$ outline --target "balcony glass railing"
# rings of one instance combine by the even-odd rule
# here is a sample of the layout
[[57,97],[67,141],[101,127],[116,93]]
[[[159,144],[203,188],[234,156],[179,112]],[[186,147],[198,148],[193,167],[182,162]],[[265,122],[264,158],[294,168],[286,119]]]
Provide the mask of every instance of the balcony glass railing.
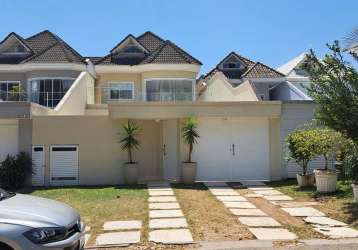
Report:
[[12,102],[23,101],[30,101],[36,103],[37,103],[46,107],[53,108],[58,104],[66,93],[67,92],[39,92],[31,93],[29,99],[26,92],[3,91],[2,91],[0,91],[0,101]]
[[104,104],[109,101],[128,102],[138,101],[157,102],[191,102],[195,100],[192,92],[174,91],[160,91],[140,92],[127,89],[126,90],[107,88],[102,87],[100,88],[95,88],[96,98],[98,102]]
[[0,102],[3,101],[13,102],[20,101],[27,101],[27,94],[25,92],[7,91],[1,91],[0,89]]

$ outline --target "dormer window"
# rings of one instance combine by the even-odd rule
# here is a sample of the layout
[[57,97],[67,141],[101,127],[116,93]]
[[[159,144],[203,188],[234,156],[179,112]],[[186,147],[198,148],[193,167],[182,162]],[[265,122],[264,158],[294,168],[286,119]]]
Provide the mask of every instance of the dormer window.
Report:
[[119,52],[122,53],[143,53],[143,50],[142,49],[137,46],[139,45],[133,44],[128,44],[124,49]]
[[223,68],[226,69],[239,69],[240,67],[240,63],[238,62],[227,62],[223,64]]

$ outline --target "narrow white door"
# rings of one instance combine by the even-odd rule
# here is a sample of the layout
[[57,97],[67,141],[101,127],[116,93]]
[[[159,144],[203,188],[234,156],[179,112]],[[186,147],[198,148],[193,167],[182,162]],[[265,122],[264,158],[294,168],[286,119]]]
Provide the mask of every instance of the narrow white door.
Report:
[[33,146],[32,149],[33,172],[32,179],[32,185],[35,186],[42,186],[44,185],[45,167],[45,153],[44,146]]
[[178,151],[178,127],[177,120],[174,119],[170,120],[162,120],[162,145],[163,173],[164,179],[169,180],[176,180],[178,177],[178,159],[177,155]]
[[55,186],[76,185],[78,184],[79,172],[78,146],[72,145],[59,145],[55,146],[50,146],[50,169],[51,185]]

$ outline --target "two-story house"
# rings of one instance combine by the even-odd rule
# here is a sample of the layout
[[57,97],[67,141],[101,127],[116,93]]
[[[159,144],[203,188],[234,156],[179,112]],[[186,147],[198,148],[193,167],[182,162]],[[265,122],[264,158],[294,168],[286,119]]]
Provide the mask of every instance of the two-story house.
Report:
[[140,127],[140,147],[133,155],[140,165],[140,181],[161,180],[181,180],[181,162],[186,160],[187,148],[181,137],[181,123],[186,116],[198,117],[200,139],[193,152],[193,158],[198,164],[197,180],[224,180],[231,181],[245,179],[274,180],[285,178],[288,174],[283,161],[283,135],[288,131],[285,124],[291,122],[286,117],[296,117],[297,108],[304,115],[304,119],[296,119],[293,124],[287,126],[291,129],[308,117],[312,117],[313,103],[300,93],[301,99],[295,101],[280,99],[280,94],[272,94],[274,89],[289,85],[285,75],[261,63],[257,63],[233,53],[226,57],[212,72],[196,81],[202,63],[170,41],[148,32],[138,36],[129,35],[109,50],[108,54],[100,57],[83,57],[60,38],[48,30],[25,39],[14,33],[9,34],[0,44],[0,82],[1,86],[0,117],[0,158],[22,151],[31,153],[34,163],[33,185],[86,185],[119,184],[123,181],[122,166],[127,160],[127,153],[122,151],[118,142],[121,135],[121,125],[129,119],[134,120]]

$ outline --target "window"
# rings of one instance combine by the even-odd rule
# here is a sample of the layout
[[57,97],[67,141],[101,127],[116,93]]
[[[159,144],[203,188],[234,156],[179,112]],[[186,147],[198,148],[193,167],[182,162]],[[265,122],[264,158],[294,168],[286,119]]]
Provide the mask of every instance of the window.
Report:
[[187,79],[152,79],[146,81],[146,101],[164,101],[162,102],[170,101],[193,101],[194,97],[194,90],[193,92],[194,87],[193,80]]
[[20,101],[24,93],[21,93],[21,91],[20,82],[16,81],[2,81],[4,82],[0,82],[0,101]]
[[26,51],[25,47],[21,44],[15,44],[15,45],[6,50],[5,53],[25,53]]
[[118,83],[109,83],[108,100],[129,100],[133,99],[134,85],[133,83],[129,82],[122,82]]
[[240,67],[240,63],[238,62],[227,62],[223,63],[223,68],[226,69],[239,69]]
[[31,90],[31,101],[35,102],[47,107],[54,108],[60,102],[62,98],[70,88],[74,80],[72,79],[65,79],[57,78],[53,79],[49,78],[44,78],[42,79],[36,79],[30,80]]

